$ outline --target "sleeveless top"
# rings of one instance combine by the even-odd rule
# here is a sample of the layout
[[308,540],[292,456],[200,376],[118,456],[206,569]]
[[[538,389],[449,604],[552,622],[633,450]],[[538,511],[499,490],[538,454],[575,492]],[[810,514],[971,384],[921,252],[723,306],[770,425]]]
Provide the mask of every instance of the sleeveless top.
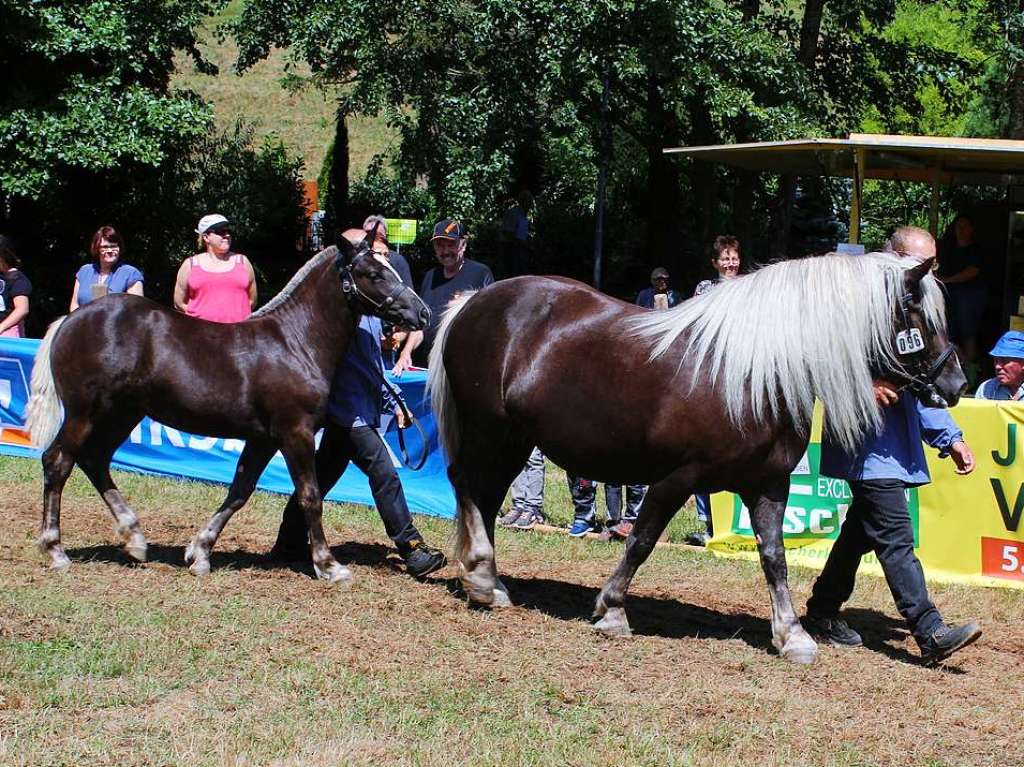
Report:
[[221,323],[233,323],[247,319],[251,312],[248,287],[250,282],[249,273],[241,254],[234,254],[231,259],[234,263],[228,272],[211,272],[202,268],[196,255],[191,258],[191,268],[187,281],[187,294],[186,315]]
[[[143,273],[134,266],[124,263],[119,263],[111,274],[107,277],[106,286],[109,293],[125,293],[132,285],[144,281]],[[75,276],[79,284],[78,299],[79,307],[84,306],[94,300],[91,287],[99,282],[99,272],[95,264],[90,262],[82,266]]]

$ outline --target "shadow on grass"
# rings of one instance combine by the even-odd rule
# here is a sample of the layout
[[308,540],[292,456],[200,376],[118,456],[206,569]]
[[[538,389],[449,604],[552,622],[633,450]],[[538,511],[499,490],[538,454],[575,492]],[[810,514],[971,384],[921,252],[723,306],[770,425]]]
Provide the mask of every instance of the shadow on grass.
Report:
[[[315,579],[313,567],[309,560],[284,561],[270,556],[269,552],[253,552],[242,549],[220,551],[215,548],[210,557],[212,570],[222,569],[289,570]],[[341,564],[374,567],[389,567],[395,570],[394,558],[387,557],[393,551],[385,545],[356,542],[349,542],[331,548],[332,553]],[[131,559],[120,545],[105,544],[67,549],[66,553],[74,562],[105,562],[131,567],[141,566]],[[185,546],[150,543],[148,550],[148,561],[185,569]]]
[[[627,599],[626,608],[634,634],[676,639],[695,638],[740,639],[755,649],[775,654],[770,641],[771,629],[768,619],[743,612],[728,613],[670,598],[630,595]],[[502,576],[516,606],[540,612],[564,621],[590,620],[599,588],[546,578],[521,578]],[[862,634],[866,648],[900,662],[917,664],[921,660],[903,647],[908,632],[903,620],[871,609],[853,608],[844,611],[843,616]],[[309,561],[284,562],[270,557],[268,553],[243,550],[219,551],[215,549],[211,556],[212,569],[286,570],[316,578]],[[382,544],[349,542],[331,548],[336,559],[343,564],[401,570],[392,548]],[[120,546],[107,544],[68,549],[71,560],[107,562],[132,567],[137,565]],[[148,551],[149,561],[184,568],[184,546],[151,544]],[[459,578],[429,578],[425,581],[438,584],[460,598],[466,598]],[[957,667],[944,667],[946,673],[966,673]]]

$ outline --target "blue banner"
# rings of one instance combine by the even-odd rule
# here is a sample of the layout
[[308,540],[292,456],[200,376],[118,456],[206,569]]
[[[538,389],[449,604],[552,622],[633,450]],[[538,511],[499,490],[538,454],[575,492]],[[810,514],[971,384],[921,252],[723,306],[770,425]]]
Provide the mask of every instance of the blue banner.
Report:
[[[194,435],[174,429],[145,418],[114,455],[113,467],[136,472],[230,484],[244,441]],[[428,436],[428,458],[422,470],[414,472],[400,464],[396,429],[389,418],[384,436],[403,485],[410,509],[415,512],[449,518],[454,516],[455,500],[438,443],[436,426],[425,395],[426,372],[408,371],[399,379],[391,379],[400,386],[408,405]],[[34,356],[39,345],[39,340],[0,338],[0,454],[38,458],[39,451],[30,446],[22,430]],[[326,498],[335,501],[374,505],[365,475],[352,464]],[[290,495],[293,486],[282,456],[277,453],[257,483],[260,489]],[[413,428],[406,430],[405,438],[410,458],[415,461],[423,453],[419,431]]]

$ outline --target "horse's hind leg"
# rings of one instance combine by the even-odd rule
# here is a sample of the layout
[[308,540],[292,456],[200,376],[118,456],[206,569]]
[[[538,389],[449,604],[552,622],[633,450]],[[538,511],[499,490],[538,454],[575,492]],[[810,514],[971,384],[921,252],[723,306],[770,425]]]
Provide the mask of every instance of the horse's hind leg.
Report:
[[632,634],[624,607],[625,598],[630,584],[637,570],[650,555],[669,522],[691,493],[689,485],[674,474],[650,487],[640,509],[632,531],[627,539],[623,556],[615,571],[607,581],[596,599],[594,617],[599,619],[594,626],[596,630],[611,636],[624,637]]
[[115,451],[128,436],[139,418],[134,416],[123,416],[96,427],[79,456],[78,464],[105,502],[115,520],[115,531],[125,544],[125,551],[134,559],[140,562],[146,562],[148,546],[137,516],[118,489],[110,474],[110,463]]
[[772,624],[773,644],[784,659],[799,663],[812,663],[817,656],[817,646],[801,625],[793,605],[788,585],[788,575],[782,531],[782,522],[788,494],[788,476],[785,482],[772,490],[757,496],[743,496],[744,502],[750,510],[751,525],[757,539],[761,563],[769,589],[772,609]]
[[236,511],[248,501],[255,489],[257,481],[275,452],[276,446],[271,442],[263,442],[250,439],[246,443],[237,465],[235,475],[225,500],[203,529],[198,532],[186,549],[185,560],[194,575],[204,575],[210,572],[210,552],[224,527]]
[[461,458],[449,466],[449,475],[456,492],[458,511],[455,545],[455,555],[463,567],[462,581],[470,602],[497,607],[512,605],[507,589],[498,577],[494,549],[494,530],[497,513],[512,481],[524,465],[532,447],[514,447],[506,445],[498,454],[463,449],[463,455],[481,456],[487,463],[486,467],[473,465]]

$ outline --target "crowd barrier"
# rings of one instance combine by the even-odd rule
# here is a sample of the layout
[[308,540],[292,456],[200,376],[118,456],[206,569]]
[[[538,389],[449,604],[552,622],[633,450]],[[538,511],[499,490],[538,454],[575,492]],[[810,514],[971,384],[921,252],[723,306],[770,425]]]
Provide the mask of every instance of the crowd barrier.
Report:
[[[917,553],[930,580],[1024,589],[1024,443],[1024,404],[964,399],[952,412],[976,458],[977,465],[972,475],[956,475],[951,459],[939,459],[935,450],[925,447],[932,483],[907,491]],[[847,483],[819,475],[821,419],[820,406],[816,412],[809,449],[791,478],[790,493],[785,513],[784,534],[788,563],[821,568],[837,535],[852,497]],[[711,496],[715,535],[708,547],[718,555],[757,558],[748,511],[735,494],[721,493]],[[874,554],[867,554],[861,568],[879,575],[881,571]]]
[[[114,454],[113,468],[166,476],[183,477],[228,484],[231,480],[244,443],[240,440],[198,436],[173,429],[146,418],[135,428],[130,437]],[[401,378],[391,380],[400,386],[407,403],[427,434],[429,454],[424,467],[415,473],[400,464],[396,429],[390,421],[384,435],[413,512],[452,518],[455,508],[454,494],[446,475],[442,454],[438,446],[436,426],[424,397],[426,374],[421,371],[408,371]],[[39,344],[38,340],[0,338],[0,454],[35,457],[39,454],[30,444],[27,436],[22,429],[34,356]],[[369,505],[373,503],[366,478],[354,465],[350,465],[340,481],[326,497],[330,500]],[[292,492],[292,484],[282,456],[277,453],[259,480],[259,489],[286,494]],[[415,461],[421,454],[422,442],[417,429],[408,429],[405,435],[410,458]]]

